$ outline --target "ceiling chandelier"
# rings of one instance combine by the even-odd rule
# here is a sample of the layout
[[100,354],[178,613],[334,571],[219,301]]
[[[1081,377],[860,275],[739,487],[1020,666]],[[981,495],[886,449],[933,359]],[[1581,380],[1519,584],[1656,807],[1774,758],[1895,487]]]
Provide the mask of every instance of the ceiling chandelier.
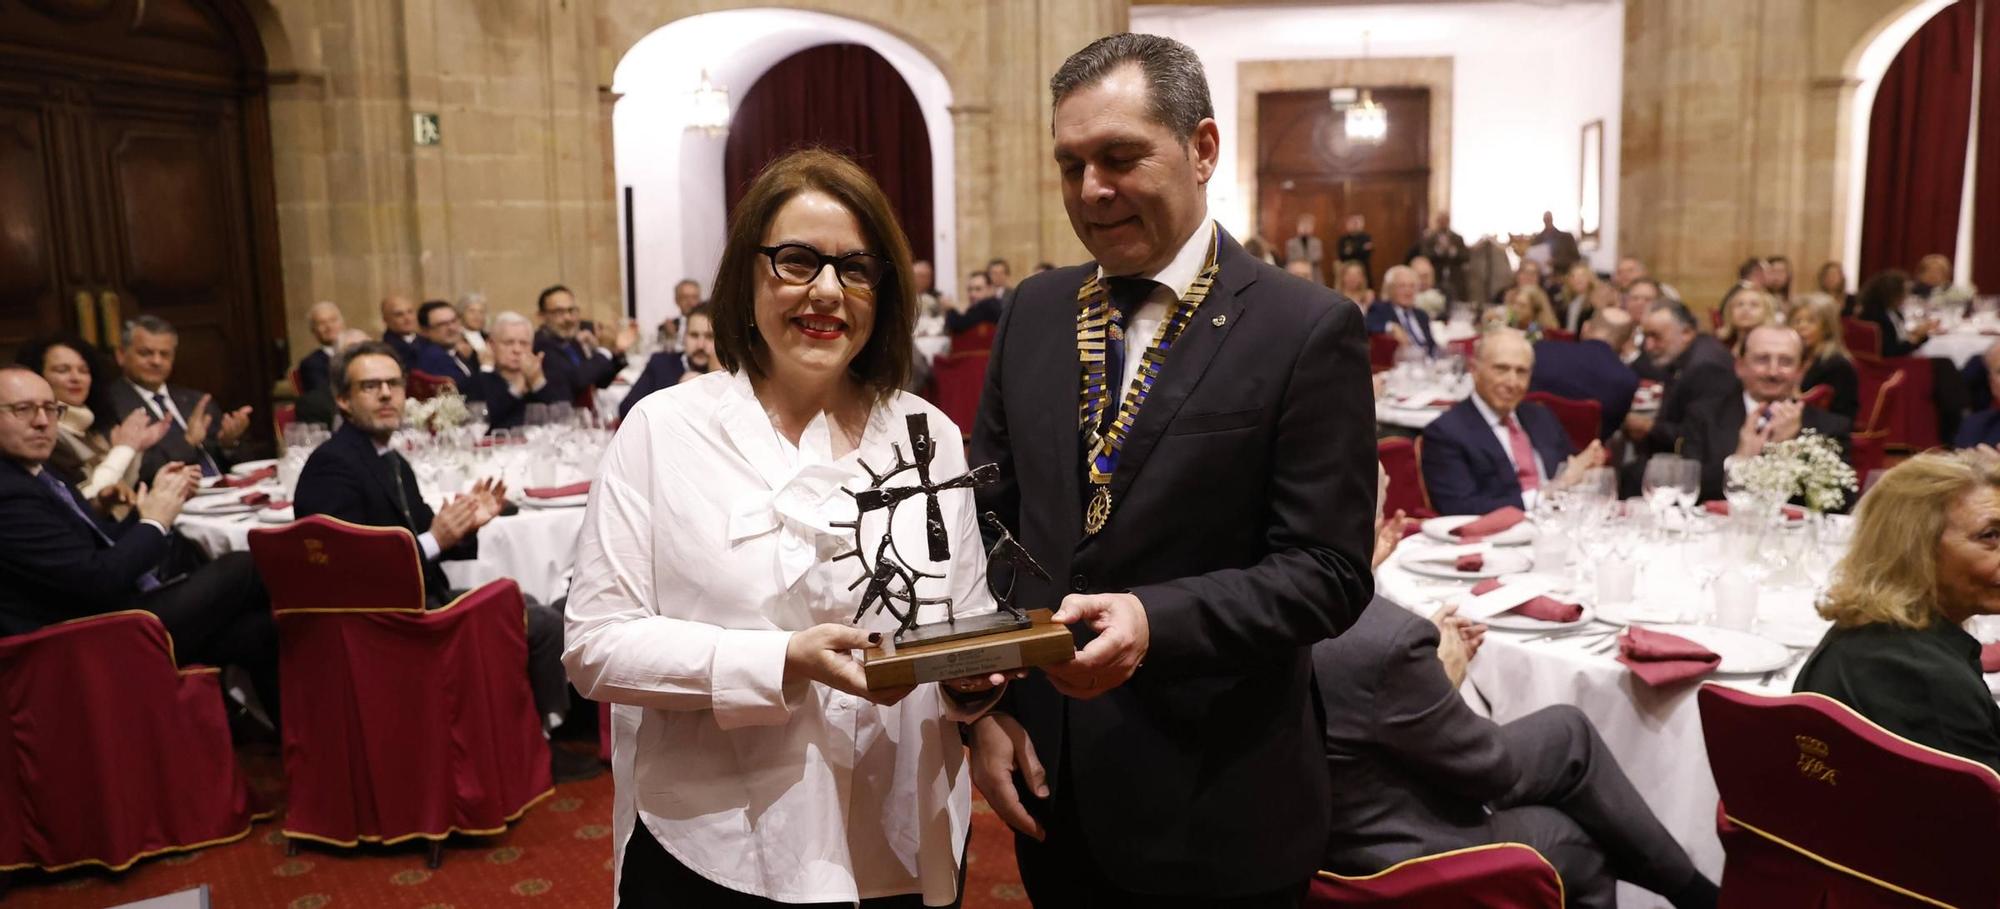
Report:
[[[1373,101],[1371,89],[1344,88],[1331,90],[1328,97],[1335,109],[1344,114],[1344,131],[1348,142],[1372,144],[1383,142],[1388,130],[1388,118],[1386,108]],[[1363,52],[1362,59],[1364,65],[1369,58],[1370,33],[1365,30],[1362,35]]]
[[707,72],[703,69],[700,76],[699,86],[690,93],[690,107],[686,131],[699,132],[711,138],[727,135],[731,114],[729,96],[726,87],[718,87],[712,83]]

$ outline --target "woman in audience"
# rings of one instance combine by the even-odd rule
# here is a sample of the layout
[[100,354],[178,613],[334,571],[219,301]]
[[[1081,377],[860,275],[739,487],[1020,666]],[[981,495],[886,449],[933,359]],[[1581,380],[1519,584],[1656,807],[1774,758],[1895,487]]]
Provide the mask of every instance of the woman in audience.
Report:
[[1806,368],[1800,382],[1802,393],[1823,385],[1831,388],[1831,397],[1824,403],[1825,409],[1854,421],[1859,410],[1858,374],[1844,344],[1840,322],[1840,304],[1825,293],[1811,292],[1796,297],[1788,323],[1804,340]]
[[1911,295],[1927,299],[1950,286],[1952,275],[1952,261],[1942,254],[1929,254],[1920,259],[1916,268],[1914,282],[1910,290]]
[[1776,302],[1766,293],[1760,290],[1739,287],[1731,291],[1723,304],[1723,319],[1715,337],[1735,354],[1740,354],[1742,342],[1750,330],[1761,325],[1770,324],[1778,320]]
[[107,431],[94,427],[96,405],[103,392],[94,382],[95,375],[102,374],[94,348],[79,338],[62,332],[27,342],[17,354],[17,363],[39,372],[50,384],[59,402],[67,407],[58,423],[58,442],[45,465],[60,478],[77,487],[84,497],[108,512],[117,512],[116,504],[137,485],[140,456],[164,435],[172,425],[169,421],[153,421],[145,408],[138,409]]
[[1982,676],[1980,643],[1961,626],[1973,615],[2000,614],[2000,529],[2000,467],[1967,453],[1924,453],[1886,472],[1861,500],[1850,545],[1818,610],[1834,624],[1801,669],[1794,691],[1821,693],[1835,698],[1886,729],[1918,743],[2000,769],[2000,711]]
[[1877,325],[1881,341],[1880,357],[1905,357],[1928,340],[1929,324],[1919,319],[1906,326],[1898,311],[1911,292],[1911,283],[1908,275],[1898,270],[1889,270],[1876,275],[1863,286],[1857,304],[1860,319]]
[[1359,261],[1349,260],[1341,263],[1339,267],[1337,290],[1365,309],[1375,301],[1375,294],[1368,284],[1369,279],[1366,267]]
[[1537,286],[1515,286],[1505,293],[1502,306],[1488,314],[1488,322],[1497,322],[1525,333],[1531,343],[1539,340],[1547,329],[1560,329],[1561,325],[1551,305],[1548,296]]
[[1847,277],[1841,264],[1834,261],[1827,261],[1820,268],[1816,277],[1816,285],[1819,291],[1841,303],[1840,314],[1844,317],[1854,317],[1857,313],[1855,295],[1847,289]]
[[1583,323],[1589,319],[1594,312],[1593,297],[1598,284],[1596,275],[1587,261],[1580,261],[1571,266],[1556,297],[1554,309],[1561,321],[1556,327],[1572,334],[1577,333]]
[[[857,528],[855,491],[914,450],[908,420],[925,425],[935,449],[928,476],[942,481],[967,472],[958,428],[934,406],[901,390],[910,366],[915,303],[909,246],[880,187],[851,160],[821,149],[778,158],[754,180],[732,214],[712,299],[719,371],[651,394],[632,410],[605,455],[580,536],[564,658],[572,680],[588,698],[615,703],[615,824],[620,906],[744,906],[802,902],[873,906],[952,902],[968,831],[971,793],[958,728],[992,703],[1008,677],[998,674],[912,688],[869,688],[856,654],[897,627],[880,609],[852,622],[865,594],[850,587],[862,564],[832,556],[857,547],[878,560],[889,532],[923,578],[914,583],[919,597],[949,597],[959,618],[995,608],[983,582],[985,557],[969,488],[941,493],[950,560],[928,561],[924,507],[872,512]],[[925,619],[943,619],[942,605],[924,607]]]

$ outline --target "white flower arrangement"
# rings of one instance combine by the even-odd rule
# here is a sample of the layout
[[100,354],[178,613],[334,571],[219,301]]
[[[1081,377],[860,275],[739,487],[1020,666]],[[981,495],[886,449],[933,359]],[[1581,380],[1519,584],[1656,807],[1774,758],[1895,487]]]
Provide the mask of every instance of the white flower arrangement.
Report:
[[1824,512],[1840,506],[1848,493],[1859,489],[1853,468],[1842,459],[1838,443],[1809,429],[1792,439],[1767,445],[1757,457],[1731,461],[1730,480],[1757,496],[1776,504],[1801,496],[1809,510]]
[[455,391],[442,391],[425,402],[407,397],[404,411],[405,425],[411,428],[435,433],[462,425],[471,418],[463,397]]
[[1977,288],[1970,284],[1956,284],[1948,287],[1939,289],[1935,294],[1944,302],[1950,305],[1962,308],[1971,303],[1977,294]]
[[1444,316],[1447,306],[1447,301],[1442,291],[1435,289],[1420,291],[1415,297],[1415,305],[1434,318]]

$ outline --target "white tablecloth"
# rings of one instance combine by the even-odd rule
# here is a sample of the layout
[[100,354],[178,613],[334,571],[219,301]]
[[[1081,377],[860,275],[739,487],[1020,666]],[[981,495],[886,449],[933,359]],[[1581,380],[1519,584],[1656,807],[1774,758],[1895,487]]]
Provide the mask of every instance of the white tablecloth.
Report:
[[1933,336],[1915,351],[1913,356],[1949,359],[1962,368],[1971,360],[1982,355],[1997,342],[2000,342],[2000,336],[1963,331]]
[[932,361],[949,351],[951,340],[948,335],[926,335],[914,337],[915,345],[919,353],[927,362]]
[[[569,573],[574,566],[575,544],[585,512],[584,507],[542,508],[522,507],[518,514],[496,518],[478,532],[479,558],[472,560],[453,560],[440,563],[453,587],[468,589],[505,576],[515,579],[525,594],[547,604],[567,594]],[[250,530],[280,526],[256,520],[252,515],[209,516],[182,515],[175,523],[176,531],[199,546],[211,558],[227,552],[247,550]]]

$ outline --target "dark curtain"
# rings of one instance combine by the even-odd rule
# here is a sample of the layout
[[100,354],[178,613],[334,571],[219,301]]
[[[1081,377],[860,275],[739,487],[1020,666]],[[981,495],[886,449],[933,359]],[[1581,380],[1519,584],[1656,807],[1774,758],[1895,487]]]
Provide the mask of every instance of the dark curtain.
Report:
[[809,48],[778,63],[747,90],[731,122],[725,149],[726,201],[732,212],[754,178],[768,162],[795,148],[818,145],[850,155],[881,185],[906,233],[915,259],[933,259],[932,158],[924,118],[912,93],[892,65],[868,47],[854,44],[834,44]]
[[1882,80],[1871,115],[1858,280],[1864,281],[1886,268],[1912,269],[1925,254],[1951,254],[1955,249],[1965,173],[1965,149],[1969,131],[1976,22],[1976,0],[1962,0],[1945,8],[1916,32],[1893,61]]
[[1982,0],[1981,111],[1975,172],[1973,242],[1973,284],[1986,293],[2000,292],[2000,0]]

